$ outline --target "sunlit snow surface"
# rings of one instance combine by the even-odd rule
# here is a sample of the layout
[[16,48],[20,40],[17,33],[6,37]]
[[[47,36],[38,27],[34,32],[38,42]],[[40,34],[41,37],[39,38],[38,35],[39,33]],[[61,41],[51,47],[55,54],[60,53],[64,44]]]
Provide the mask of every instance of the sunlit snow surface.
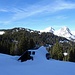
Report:
[[3,35],[5,32],[4,31],[0,31],[0,35]]
[[33,60],[29,60],[25,62],[22,62],[16,60],[20,57],[18,56],[13,56],[2,54],[0,54],[0,75],[75,75],[75,63],[70,62],[66,62],[54,60],[53,59],[47,60],[45,56],[46,52],[47,52],[45,48],[45,47],[42,46],[42,47],[37,50],[35,56],[34,55],[34,60],[32,61]]

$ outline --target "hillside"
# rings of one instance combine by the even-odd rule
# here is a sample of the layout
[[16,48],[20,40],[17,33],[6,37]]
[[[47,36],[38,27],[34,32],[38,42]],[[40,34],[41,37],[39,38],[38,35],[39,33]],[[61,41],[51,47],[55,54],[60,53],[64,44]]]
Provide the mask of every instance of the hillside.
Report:
[[0,54],[0,74],[3,75],[75,75],[75,70],[74,72],[75,67],[75,63],[60,61],[59,61],[51,59],[49,60],[45,59],[44,55],[46,52],[46,51],[45,47],[41,46],[43,47],[40,47],[36,53],[35,57],[34,55],[34,60],[32,61],[33,60],[29,60],[25,62],[22,62],[16,60],[20,57],[18,56],[13,56],[2,54]]
[[[46,50],[50,51],[48,52],[52,54],[52,56],[51,54],[52,58],[56,59],[65,60],[64,56],[63,58],[63,53],[66,52],[68,53],[67,61],[71,61],[75,62],[75,58],[74,54],[75,56],[75,50],[74,52],[75,48],[75,42],[73,42],[69,40],[65,39],[67,38],[57,36],[52,33],[48,32],[43,32],[41,33],[38,31],[25,28],[14,28],[12,29],[8,29],[3,31],[6,32],[2,35],[0,35],[0,53],[2,53],[12,55],[21,55],[26,51],[30,49],[34,49],[39,47],[43,45],[44,46],[50,46],[50,48]],[[56,53],[56,57],[55,55]],[[59,55],[59,59],[58,57]]]
[[[13,39],[20,40],[18,39],[22,37],[22,35],[23,35],[27,37],[31,37],[35,39],[34,40],[38,40],[39,39],[38,43],[40,41],[49,43],[53,44],[57,41],[56,40],[60,41],[64,41],[65,40],[70,41],[65,38],[60,36],[55,35],[51,32],[53,32],[53,29],[51,27],[52,30],[48,31],[50,32],[42,32],[42,33],[39,31],[26,28],[20,28],[22,27],[19,28],[18,26],[17,28],[9,29],[4,30],[4,29],[0,31],[1,33],[1,31],[6,33],[2,33],[5,34],[2,36],[5,36],[9,37]],[[10,36],[8,36],[8,35],[9,35]],[[18,38],[18,36],[19,36],[19,37]],[[36,38],[37,38],[38,39],[36,39]],[[52,40],[52,41],[51,42],[51,40]]]

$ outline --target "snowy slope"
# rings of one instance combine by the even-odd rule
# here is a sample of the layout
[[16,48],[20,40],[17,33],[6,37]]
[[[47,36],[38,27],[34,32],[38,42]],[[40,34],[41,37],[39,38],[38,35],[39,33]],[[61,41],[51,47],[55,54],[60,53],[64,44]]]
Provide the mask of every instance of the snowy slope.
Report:
[[39,51],[36,51],[36,53],[34,57],[34,58],[33,62],[32,60],[27,60],[29,61],[23,62],[18,61],[16,60],[20,57],[18,56],[13,56],[2,54],[0,54],[0,75],[75,75],[75,69],[74,71],[75,67],[75,63],[68,62],[58,61],[50,59],[51,60],[46,60],[45,56],[43,55],[45,55],[47,51],[46,51],[45,47],[42,46],[42,47],[37,50]]
[[0,35],[3,35],[5,32],[4,31],[0,31]]
[[40,30],[40,32],[49,32],[54,33],[54,29],[51,27],[49,27],[43,30]]

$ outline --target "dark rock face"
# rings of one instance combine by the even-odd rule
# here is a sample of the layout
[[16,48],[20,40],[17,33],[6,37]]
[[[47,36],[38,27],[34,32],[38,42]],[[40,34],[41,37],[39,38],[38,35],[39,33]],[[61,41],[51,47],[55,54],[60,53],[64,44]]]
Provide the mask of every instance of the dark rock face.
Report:
[[23,55],[22,53],[22,56],[17,60],[21,60],[21,62],[26,61],[32,59],[33,61],[33,57],[31,56],[30,55],[28,51],[25,51]]

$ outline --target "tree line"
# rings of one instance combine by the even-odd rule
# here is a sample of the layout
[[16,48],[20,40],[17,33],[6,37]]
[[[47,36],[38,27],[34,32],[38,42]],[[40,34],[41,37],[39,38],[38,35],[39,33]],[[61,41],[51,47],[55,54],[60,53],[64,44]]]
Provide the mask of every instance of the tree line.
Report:
[[75,62],[75,44],[73,42],[65,43],[67,42],[61,43],[57,41],[49,50],[50,54],[51,54],[51,58],[58,60],[67,61]]
[[[28,30],[23,28],[23,29],[18,28],[15,28],[11,29],[5,30],[5,34],[1,35],[0,36],[0,53],[3,53],[13,55],[20,55],[26,51],[26,50],[35,48],[37,44],[38,45],[40,46],[42,45],[49,44],[53,46],[49,49],[49,53],[50,52],[52,58],[55,59],[60,60],[64,60],[71,61],[75,62],[75,43],[70,41],[65,38],[61,37],[59,37],[49,32],[45,33],[46,32],[40,33],[39,31],[35,31],[31,32],[31,30]],[[66,57],[62,54],[65,52],[69,54],[66,56]],[[64,40],[68,41],[68,43],[66,42],[60,43],[60,41],[64,41]]]

